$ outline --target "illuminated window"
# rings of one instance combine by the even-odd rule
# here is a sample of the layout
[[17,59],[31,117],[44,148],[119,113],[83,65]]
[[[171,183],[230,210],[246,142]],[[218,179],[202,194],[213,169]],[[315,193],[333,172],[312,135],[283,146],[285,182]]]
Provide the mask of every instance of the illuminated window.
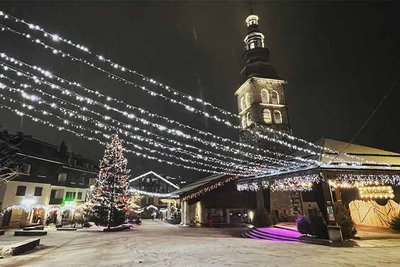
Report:
[[282,115],[280,111],[278,110],[274,110],[273,115],[274,115],[274,119],[275,123],[280,124],[282,123]]
[[264,109],[263,112],[263,116],[264,122],[269,124],[272,123],[272,118],[270,110],[266,109]]
[[279,104],[279,95],[277,91],[273,90],[271,93],[271,100],[272,104]]
[[269,103],[269,94],[267,90],[268,89],[262,89],[261,92],[261,97],[262,103]]
[[241,110],[245,110],[246,108],[246,101],[245,96],[242,96],[240,103],[241,107]]
[[247,125],[246,116],[242,116],[242,127],[243,129],[246,128]]
[[249,111],[246,115],[247,119],[247,126],[250,126],[252,123],[251,113]]

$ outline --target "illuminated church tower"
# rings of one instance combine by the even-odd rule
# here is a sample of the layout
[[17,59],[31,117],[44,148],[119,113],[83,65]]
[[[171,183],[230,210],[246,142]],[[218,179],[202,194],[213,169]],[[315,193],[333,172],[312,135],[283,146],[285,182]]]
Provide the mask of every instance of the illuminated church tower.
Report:
[[[245,61],[245,65],[241,72],[244,82],[235,93],[237,97],[240,119],[242,129],[248,129],[268,135],[271,134],[265,130],[265,126],[282,131],[290,133],[290,128],[284,88],[286,81],[279,77],[276,71],[269,61],[270,52],[265,45],[265,36],[259,29],[258,20],[260,19],[255,15],[249,15],[246,20],[248,32],[244,40],[246,50],[243,55]],[[254,135],[247,131],[242,131],[241,138],[243,142],[250,143],[266,149],[277,149],[273,143],[266,143],[257,139]]]
[[[275,69],[271,64],[269,60],[270,52],[265,45],[265,36],[259,29],[258,21],[259,17],[253,14],[247,17],[246,21],[248,32],[244,39],[245,47],[245,51],[243,57],[245,61],[245,65],[241,72],[243,79],[243,83],[235,93],[237,100],[241,126],[242,130],[240,136],[241,142],[249,144],[267,150],[284,154],[290,154],[292,151],[288,148],[260,138],[257,133],[278,139],[281,137],[269,131],[265,128],[267,127],[291,134],[288,112],[284,89],[286,81],[279,77]],[[300,196],[297,192],[270,192],[270,190],[260,188],[256,193],[257,208],[256,217],[266,211],[273,215],[276,221],[280,221],[280,216],[284,216],[288,210],[292,215],[295,216],[299,213],[297,208],[299,202]]]

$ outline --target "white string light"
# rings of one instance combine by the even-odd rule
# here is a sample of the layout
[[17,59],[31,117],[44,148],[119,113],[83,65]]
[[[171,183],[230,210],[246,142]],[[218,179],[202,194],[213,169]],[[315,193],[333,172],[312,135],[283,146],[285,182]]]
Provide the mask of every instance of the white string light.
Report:
[[[89,138],[86,134],[77,132],[66,127],[65,125],[61,126],[52,123],[46,120],[43,120],[12,107],[6,105],[0,104],[0,108],[7,109],[15,113],[19,116],[25,116],[31,119],[32,121],[41,123],[49,127],[54,128],[60,131],[65,131],[73,134],[80,138],[82,138],[90,141],[94,141],[105,147],[106,143],[95,137],[90,136]],[[148,155],[148,154],[140,152],[130,149],[125,149],[126,152],[136,155],[136,156],[156,161],[160,163],[165,163],[172,166],[180,167],[197,171],[209,173],[213,174],[217,173],[227,175],[232,175],[232,172],[213,172],[209,170],[178,163],[171,161]],[[110,139],[110,135],[103,134],[103,138]],[[0,99],[5,99],[3,95],[0,94]]]
[[[214,148],[218,148],[224,150],[228,149],[233,150],[232,152],[236,154],[243,154],[248,157],[253,159],[277,162],[284,162],[283,160],[275,159],[268,157],[246,152],[236,149],[230,148],[224,145],[220,145],[214,142],[208,142],[203,139],[194,136],[188,135],[180,131],[172,130],[163,125],[153,123],[155,127],[159,130],[174,134],[184,138],[194,140],[210,146]],[[23,65],[38,71],[41,74],[49,78],[54,78],[62,83],[76,86],[99,96],[99,93],[86,88],[75,82],[73,82],[60,78],[41,68],[40,67],[32,66],[26,63],[7,56],[1,52],[0,56],[6,60],[19,66]],[[95,100],[82,96],[64,88],[64,93],[66,96],[73,94],[81,101],[85,101],[91,104],[96,104],[119,113],[130,119],[136,120],[146,125],[151,124],[148,121],[138,118],[137,114],[128,113],[113,107],[108,104],[99,103]],[[321,163],[314,160],[305,159],[267,150],[255,148],[259,150],[278,156],[282,156],[299,160],[299,161],[311,163]],[[236,145],[250,147],[251,146],[233,141],[229,139],[216,136],[188,126],[186,128],[194,129],[198,132],[204,135],[213,137],[221,141],[229,142]],[[168,118],[160,116],[153,116],[154,114],[139,108],[140,113],[148,115],[151,117],[162,117],[163,120],[172,122]],[[53,89],[60,89],[60,86],[54,84],[50,84]],[[36,76],[35,80],[36,84],[39,81]],[[19,71],[20,75],[25,74],[21,71]],[[105,98],[110,99],[109,97],[103,96]],[[180,127],[185,125],[179,124]],[[13,69],[13,71],[17,72],[17,70]],[[8,65],[7,68],[11,68]]]
[[[136,140],[145,141],[156,147],[161,147],[165,149],[169,149],[171,152],[175,152],[177,149],[175,148],[167,147],[151,139],[136,135],[131,135],[126,131],[119,130],[115,127],[111,127],[110,125],[95,120],[95,125],[95,126],[109,130],[110,127],[115,131],[119,131],[127,136],[129,136]],[[59,101],[59,104],[63,105],[67,103],[72,105],[79,110],[80,106],[70,102],[66,101],[35,88],[30,89],[37,91],[44,96],[50,97],[53,101],[55,100]],[[69,117],[76,117],[84,121],[93,120],[94,119],[88,116],[83,116],[72,110],[68,109],[61,109],[62,112],[69,115]],[[230,163],[221,162],[214,158],[214,160],[221,164],[232,168],[232,167],[253,171],[257,170],[250,166],[242,165],[237,165]],[[14,84],[17,82],[5,75],[1,74],[0,78],[8,79]],[[12,89],[23,95],[27,95],[22,89]],[[209,158],[206,158],[199,154],[194,154],[198,157],[195,158],[200,158],[204,160],[209,160]],[[53,108],[59,107],[53,103],[46,102],[49,106]],[[27,99],[34,100],[41,99],[34,95],[34,98],[30,97]],[[95,114],[101,117],[102,115],[98,113],[89,110],[90,112]],[[31,87],[24,84],[24,88]],[[187,151],[179,151],[177,152],[187,153]],[[274,169],[273,167],[269,167],[269,169]],[[265,165],[261,166],[265,169]],[[192,153],[188,155],[193,156]],[[25,75],[23,72],[21,75]],[[12,68],[9,69],[12,70]]]
[[[136,86],[138,85],[119,76],[109,72],[93,64],[86,60],[78,58],[55,48],[44,43],[40,39],[36,39],[32,42],[43,45],[46,48],[52,49],[54,54],[59,54],[60,52],[64,58],[66,56],[74,61],[79,61],[111,76],[111,78]],[[228,126],[240,130],[241,128],[236,125],[232,125],[232,123],[216,116],[211,116],[206,112],[204,112],[188,105],[147,89],[143,85],[138,87],[153,95],[159,96],[176,104],[182,105],[189,111],[197,113],[201,113],[205,116],[210,118],[218,122],[222,122]],[[43,32],[45,37],[49,37],[54,41],[61,41],[80,49],[85,52],[92,53],[84,46],[75,44],[68,40],[54,34],[47,33],[40,27],[26,22],[15,17],[11,16],[15,22],[23,23],[29,26],[29,29],[34,30],[39,30]],[[341,153],[325,147],[319,146],[307,141],[273,129],[266,127],[267,130],[288,138],[291,140],[297,140],[315,148],[322,149],[329,152],[364,161],[365,159],[344,153]],[[259,133],[255,133],[264,139],[273,142],[286,146],[295,150],[301,151],[315,155],[317,153],[309,149],[303,148],[285,141],[276,139]],[[111,64],[114,69],[118,69],[122,71],[126,71],[127,67],[122,67],[118,64],[106,59],[102,55],[97,55],[98,58]],[[19,32],[7,26],[3,26],[2,30],[8,30],[21,35],[29,39],[32,37],[28,34]],[[159,86],[163,86],[163,84],[148,78],[141,74],[143,79]],[[384,163],[367,161],[367,163],[370,163],[382,165],[389,165]],[[9,19],[8,15],[2,12],[2,18]],[[174,95],[180,94],[180,92],[173,89],[170,90],[174,90]],[[188,100],[193,100],[193,97],[186,95]],[[129,70],[131,73],[138,74],[136,71]],[[233,113],[228,112],[227,115],[232,114]],[[169,86],[163,89],[169,89]],[[225,111],[219,108],[218,108],[220,111]],[[331,156],[324,155],[329,158]],[[332,157],[334,160],[336,157]]]
[[[225,173],[236,174],[240,174],[244,176],[248,176],[253,173],[254,173],[253,169],[248,168],[246,171],[239,171],[235,169],[240,169],[238,166],[230,166],[232,168],[226,168],[217,167],[213,165],[196,161],[191,160],[178,156],[172,154],[166,153],[143,146],[121,139],[125,143],[132,146],[136,149],[142,151],[146,151],[152,154],[158,154],[162,156],[176,159],[189,164],[195,164],[204,166],[216,170],[211,173],[219,173],[222,169]],[[77,124],[51,113],[52,112],[46,112],[46,115],[50,115],[57,118],[64,124],[74,128],[78,130],[84,130],[89,132],[92,134],[101,134],[105,137],[110,136],[110,134],[105,134],[104,132],[96,130]],[[61,107],[57,108],[64,114],[70,114],[75,112]],[[35,108],[31,105],[27,105],[19,101],[14,100],[14,102],[20,103],[24,108],[25,106],[28,110],[32,110]],[[19,93],[20,90],[10,87],[7,88],[10,90]],[[52,105],[47,102],[42,100],[37,103],[41,104]],[[79,117],[79,114],[72,115],[69,117]],[[205,169],[200,170],[210,172],[209,170]],[[142,139],[135,136],[134,139]],[[119,131],[115,127],[113,130]],[[1,93],[0,96],[5,97]],[[121,133],[125,133],[124,131],[120,131]],[[9,100],[13,100],[10,97]],[[233,170],[232,167],[236,167]],[[264,172],[268,170],[263,170]],[[167,147],[163,147],[167,149]],[[170,151],[173,152],[174,150]]]

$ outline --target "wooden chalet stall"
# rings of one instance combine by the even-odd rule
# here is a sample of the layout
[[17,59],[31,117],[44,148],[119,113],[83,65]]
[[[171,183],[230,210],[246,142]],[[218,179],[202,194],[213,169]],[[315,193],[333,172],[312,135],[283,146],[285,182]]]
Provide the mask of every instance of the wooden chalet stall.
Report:
[[[241,180],[237,183],[238,190],[247,190],[258,186],[262,182],[269,185],[271,192],[288,191],[292,194],[297,193],[298,209],[299,213],[309,215],[322,214],[328,223],[334,224],[335,220],[333,211],[334,203],[340,201],[350,210],[351,216],[356,225],[361,225],[377,227],[388,227],[388,223],[392,217],[400,212],[400,154],[364,146],[351,144],[330,139],[322,139],[321,145],[325,147],[324,151],[315,156],[303,155],[304,158],[311,158],[318,159],[322,164],[298,169],[278,174],[249,179]],[[334,153],[333,151],[344,152],[348,155]]]
[[181,225],[192,225],[217,226],[238,224],[247,223],[251,223],[253,219],[256,206],[256,198],[254,193],[250,192],[238,192],[235,183],[240,177],[225,175],[211,175],[188,185],[172,193],[179,196],[181,204]]

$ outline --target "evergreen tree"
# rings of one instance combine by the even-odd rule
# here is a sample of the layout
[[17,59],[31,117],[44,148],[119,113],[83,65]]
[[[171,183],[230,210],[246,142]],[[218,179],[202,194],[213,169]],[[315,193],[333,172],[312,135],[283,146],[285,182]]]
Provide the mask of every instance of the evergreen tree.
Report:
[[117,134],[112,137],[111,142],[106,147],[104,156],[100,163],[99,169],[99,174],[93,189],[91,191],[88,206],[89,208],[88,217],[94,221],[98,225],[107,225],[108,228],[122,223],[124,219],[124,213],[128,208],[130,196],[128,190],[128,183],[129,171],[127,168],[127,161],[123,155],[123,148]]

